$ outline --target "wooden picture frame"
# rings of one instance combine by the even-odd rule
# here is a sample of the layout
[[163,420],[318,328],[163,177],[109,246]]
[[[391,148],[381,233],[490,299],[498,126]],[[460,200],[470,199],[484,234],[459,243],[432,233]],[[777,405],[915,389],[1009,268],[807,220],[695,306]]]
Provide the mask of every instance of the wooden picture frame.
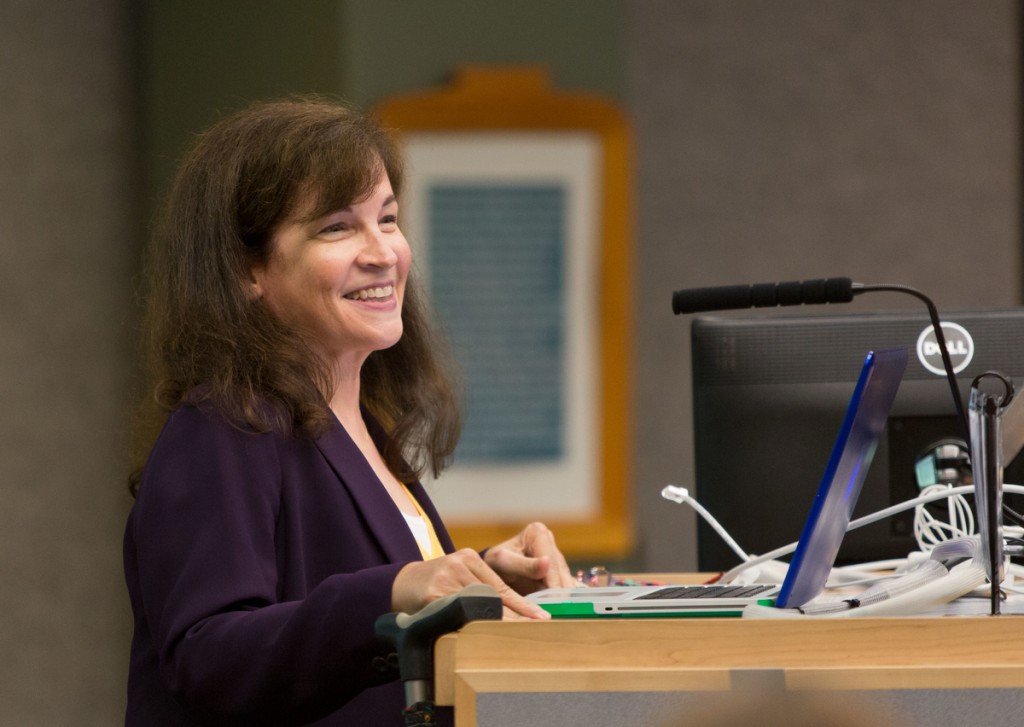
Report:
[[[402,224],[418,261],[428,260],[420,272],[427,280],[448,274],[448,267],[430,268],[430,256],[441,257],[431,231],[439,227],[447,192],[472,200],[474,192],[494,192],[501,199],[520,191],[554,201],[553,229],[563,230],[567,253],[554,256],[563,266],[562,323],[553,323],[565,336],[563,356],[572,363],[564,376],[566,411],[559,415],[567,437],[549,466],[500,462],[466,466],[459,460],[437,483],[427,483],[457,546],[481,549],[511,537],[530,519],[544,520],[554,531],[561,550],[570,556],[621,557],[629,554],[633,543],[630,491],[631,440],[632,178],[631,140],[625,116],[609,101],[593,94],[553,90],[544,68],[530,67],[467,67],[458,70],[450,86],[386,99],[373,109],[376,116],[399,136],[410,162],[402,198]],[[479,224],[479,209],[490,209],[487,195],[471,205],[468,219],[473,230]],[[550,264],[528,250],[522,254],[537,271]],[[490,251],[498,253],[508,248],[498,240]],[[477,503],[463,512],[458,507],[469,500]],[[478,308],[462,299],[460,310]],[[533,215],[539,207],[532,203],[527,214]],[[472,474],[461,483],[460,472]]]

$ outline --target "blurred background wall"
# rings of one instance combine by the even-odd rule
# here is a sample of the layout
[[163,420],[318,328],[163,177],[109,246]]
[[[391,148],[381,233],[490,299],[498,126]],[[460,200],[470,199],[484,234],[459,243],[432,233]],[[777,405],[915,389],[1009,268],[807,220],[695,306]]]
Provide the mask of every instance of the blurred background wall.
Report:
[[[925,290],[941,308],[1014,305],[1021,302],[1019,5],[1015,0],[583,0],[506,2],[473,0],[305,0],[301,3],[229,0],[8,0],[0,6],[0,385],[5,412],[0,440],[0,725],[110,725],[121,721],[130,624],[120,565],[120,538],[127,507],[126,411],[133,382],[134,289],[146,224],[176,158],[193,134],[224,112],[256,98],[311,91],[340,95],[366,107],[390,95],[439,84],[461,63],[543,63],[558,88],[596,91],[619,103],[633,124],[636,145],[635,292],[635,365],[633,500],[637,519],[637,547],[621,565],[644,570],[685,570],[695,567],[693,517],[657,497],[666,482],[692,484],[688,326],[669,312],[669,293],[679,287],[845,275],[861,282],[900,282]],[[906,309],[915,303],[878,296],[855,305]]]
[[0,723],[8,725],[110,725],[122,720],[129,612],[120,567],[120,535],[128,505],[123,418],[132,368],[131,291],[139,253],[139,144],[136,105],[139,84],[135,47],[139,27],[131,3],[120,0],[65,2],[14,0],[0,3],[0,404],[0,605]]

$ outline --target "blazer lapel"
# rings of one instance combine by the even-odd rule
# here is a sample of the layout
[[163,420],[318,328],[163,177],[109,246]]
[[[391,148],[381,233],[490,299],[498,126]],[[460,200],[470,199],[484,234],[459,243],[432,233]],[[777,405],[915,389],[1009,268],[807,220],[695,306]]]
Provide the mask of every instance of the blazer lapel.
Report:
[[[409,492],[418,503],[431,522],[444,553],[453,553],[455,548],[440,516],[425,489],[420,482],[416,481],[406,485]],[[388,437],[384,429],[372,414],[367,411],[365,407],[361,407],[362,415],[372,439],[380,451],[385,447]]]
[[344,486],[348,489],[388,559],[393,562],[417,560],[421,557],[416,541],[397,507],[367,461],[341,424],[336,419],[331,430],[317,440],[316,444]]

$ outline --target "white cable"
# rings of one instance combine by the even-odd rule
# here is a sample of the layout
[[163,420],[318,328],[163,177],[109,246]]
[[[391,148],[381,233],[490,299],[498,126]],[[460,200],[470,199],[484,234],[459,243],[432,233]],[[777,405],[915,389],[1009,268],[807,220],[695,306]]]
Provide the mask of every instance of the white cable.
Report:
[[947,499],[948,522],[935,517],[923,503],[915,505],[914,533],[919,549],[923,552],[929,552],[939,543],[953,538],[969,536],[975,534],[975,526],[973,512],[963,495],[949,495],[950,485],[933,485],[922,490],[922,494],[942,493]]
[[806,615],[795,609],[784,609],[762,606],[749,606],[742,611],[745,618],[851,618],[877,616],[892,616],[914,614],[928,608],[947,603],[969,593],[986,582],[985,569],[979,562],[972,560],[957,565],[946,575],[925,583],[910,591],[880,602],[856,608],[813,616]]
[[[918,506],[957,495],[973,494],[974,486],[958,486],[922,494],[915,498],[883,509],[852,521],[847,528],[848,532]],[[798,543],[794,542],[758,556],[740,555],[743,562],[726,572],[719,581],[728,584],[737,574],[750,567],[790,554],[796,549]],[[699,505],[686,489],[675,485],[667,485],[661,492],[662,497],[682,504]],[[738,554],[743,552],[720,524],[702,507],[697,512],[702,515],[733,549]],[[1004,492],[1024,494],[1024,486],[1013,484],[1004,484],[1003,488]]]
[[873,583],[895,578],[905,572],[927,556],[921,551],[914,551],[901,558],[881,560],[833,567],[829,575],[825,588],[834,588]]
[[852,573],[854,577],[859,577],[863,573],[871,573],[883,570],[895,570],[907,564],[907,557],[902,558],[889,559],[836,567],[832,569],[842,576],[843,574]]
[[948,574],[948,569],[940,562],[930,559],[921,563],[913,570],[902,576],[875,584],[857,594],[855,600],[840,600],[818,597],[798,609],[805,614],[814,615],[844,611],[856,607],[861,608],[894,598],[924,585]]
[[698,502],[691,496],[686,488],[671,484],[664,487],[661,492],[662,497],[681,504],[688,504],[700,515],[704,518],[734,552],[739,556],[742,561],[749,561],[750,557],[736,542],[719,522]]
[[[973,491],[973,487],[963,486],[941,493],[932,493],[918,497],[865,516],[851,522],[847,528],[847,532],[913,508],[920,504],[942,499],[952,494],[960,494]],[[728,584],[739,573],[749,567],[790,554],[796,549],[797,543],[793,542],[764,554],[753,556],[748,560],[727,571],[719,581]],[[1013,486],[1006,487],[1018,487],[1018,491],[1024,493],[1024,487]]]

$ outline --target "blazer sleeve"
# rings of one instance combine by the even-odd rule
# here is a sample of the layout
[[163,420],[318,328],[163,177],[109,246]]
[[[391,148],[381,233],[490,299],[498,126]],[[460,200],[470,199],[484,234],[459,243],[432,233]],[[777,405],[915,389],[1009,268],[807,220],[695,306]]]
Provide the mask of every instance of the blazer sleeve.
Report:
[[271,434],[248,434],[194,408],[174,413],[150,456],[129,525],[136,565],[128,586],[143,610],[163,681],[171,693],[192,713],[219,724],[227,723],[226,714],[244,724],[299,724],[330,713],[364,689],[394,677],[382,675],[378,665],[385,652],[374,636],[375,617],[390,610],[392,581],[404,563],[377,562],[354,571],[329,575],[296,600],[281,599],[280,545],[275,538],[282,516],[281,438]]

